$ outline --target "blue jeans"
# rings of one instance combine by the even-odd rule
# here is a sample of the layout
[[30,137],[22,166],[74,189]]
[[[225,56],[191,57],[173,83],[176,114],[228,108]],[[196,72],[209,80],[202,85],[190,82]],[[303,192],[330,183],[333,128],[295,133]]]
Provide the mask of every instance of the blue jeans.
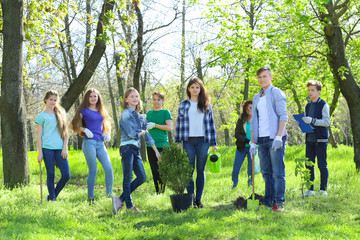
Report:
[[[123,192],[120,197],[120,199],[123,203],[125,201],[127,208],[133,207],[133,201],[132,203],[131,193],[146,181],[146,176],[144,166],[140,154],[139,148],[131,144],[127,144],[129,145],[120,146],[120,151],[123,173]],[[133,176],[133,170],[136,177],[132,182]]]
[[87,183],[88,193],[88,199],[94,199],[94,194],[95,180],[97,172],[97,163],[96,158],[98,159],[102,166],[105,172],[105,176],[106,194],[108,197],[112,196],[113,182],[113,171],[109,156],[103,141],[90,139],[83,140],[82,148],[85,158],[87,162],[89,172],[88,173]]
[[248,162],[247,172],[248,174],[248,185],[249,187],[252,183],[252,159],[249,151],[250,147],[245,147],[243,151],[241,153],[237,148],[236,151],[235,157],[232,174],[233,188],[235,188],[238,184],[238,178],[241,167],[244,161],[246,156],[247,156]]
[[285,201],[285,166],[284,162],[285,152],[285,138],[283,138],[283,144],[281,148],[276,151],[272,149],[272,144],[274,140],[267,137],[259,137],[258,144],[258,148],[260,163],[261,170],[265,184],[265,188],[264,205],[269,206],[276,204],[283,206]]
[[[315,164],[315,157],[317,157],[317,161],[318,167],[320,171],[320,176],[321,180],[320,185],[320,190],[322,190],[326,191],[327,189],[328,177],[327,156],[327,147],[328,143],[326,142],[307,142],[306,145],[306,157]],[[310,170],[310,181],[314,182],[315,176],[314,170],[314,166],[310,167],[306,166],[308,167],[306,168]],[[311,185],[310,190],[314,190],[314,185]]]
[[[189,159],[191,165],[195,170],[195,156],[196,158],[196,169],[197,173],[196,184],[196,199],[201,200],[202,195],[205,183],[205,167],[207,159],[209,148],[209,143],[204,140],[204,137],[189,137],[189,141],[183,141],[183,148],[187,154],[187,156]],[[187,189],[188,194],[194,194],[194,181],[192,177]]]
[[[47,184],[49,195],[49,199],[52,200],[56,200],[56,198],[64,187],[69,179],[70,179],[70,172],[68,160],[67,158],[65,159],[62,158],[61,155],[62,150],[58,150],[48,149],[42,148],[43,153],[43,157],[47,173]],[[55,160],[59,168],[61,173],[61,177],[59,181],[56,185],[56,188],[54,188],[55,172]]]

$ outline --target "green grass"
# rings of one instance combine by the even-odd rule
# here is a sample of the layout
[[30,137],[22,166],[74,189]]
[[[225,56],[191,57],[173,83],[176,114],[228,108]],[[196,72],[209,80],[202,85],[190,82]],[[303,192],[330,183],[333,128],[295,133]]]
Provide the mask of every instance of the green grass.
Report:
[[[293,160],[304,155],[305,151],[304,146],[287,147],[286,156],[286,196],[285,211],[278,214],[263,206],[259,211],[236,210],[232,203],[238,196],[247,197],[251,195],[251,189],[247,187],[246,161],[241,169],[238,188],[232,191],[231,174],[235,147],[222,147],[220,150],[222,158],[222,169],[220,173],[211,173],[207,170],[203,201],[205,209],[190,209],[182,214],[172,212],[169,196],[171,192],[168,188],[164,195],[155,195],[149,163],[144,163],[148,180],[133,193],[133,202],[146,214],[140,215],[123,211],[118,216],[113,216],[111,210],[111,199],[105,197],[104,178],[104,171],[99,163],[96,182],[97,186],[95,193],[95,205],[91,206],[87,204],[87,191],[86,187],[87,167],[82,152],[71,151],[69,159],[72,177],[69,183],[60,194],[57,202],[40,202],[39,169],[36,159],[37,152],[29,152],[31,182],[28,186],[11,190],[4,189],[2,179],[0,185],[0,239],[360,239],[360,179],[353,162],[353,148],[341,146],[337,149],[328,148],[329,181],[328,188],[329,198],[313,198],[301,199],[300,180],[294,174],[295,166]],[[117,150],[109,150],[114,172],[114,194],[121,192],[122,175],[120,158]],[[260,173],[255,180],[256,193],[264,195],[264,183]],[[319,172],[316,166],[315,190],[319,191]],[[46,180],[45,168],[43,164],[43,182]],[[47,193],[45,182],[43,187],[44,197]],[[60,175],[57,169],[56,176]],[[3,178],[1,170],[0,177]]]

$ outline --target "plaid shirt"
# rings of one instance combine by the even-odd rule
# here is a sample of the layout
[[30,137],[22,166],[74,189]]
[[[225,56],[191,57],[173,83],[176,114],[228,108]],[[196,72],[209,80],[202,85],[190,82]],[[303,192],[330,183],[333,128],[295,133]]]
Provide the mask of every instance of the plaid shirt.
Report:
[[[187,100],[182,101],[179,106],[176,127],[175,138],[175,142],[177,143],[181,143],[181,141],[187,141],[189,138],[189,109],[191,104],[189,99],[185,99]],[[209,105],[209,109],[205,114],[204,112],[204,117],[203,122],[205,130],[205,140],[209,142],[210,146],[215,146],[217,145],[216,138],[216,134],[211,105]]]

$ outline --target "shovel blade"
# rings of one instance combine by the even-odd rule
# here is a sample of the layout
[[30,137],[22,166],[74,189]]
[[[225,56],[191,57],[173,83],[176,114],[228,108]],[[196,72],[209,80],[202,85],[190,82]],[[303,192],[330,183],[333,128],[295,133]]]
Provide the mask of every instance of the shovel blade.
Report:
[[247,202],[247,209],[250,210],[257,210],[259,207],[259,200],[252,200],[248,199]]

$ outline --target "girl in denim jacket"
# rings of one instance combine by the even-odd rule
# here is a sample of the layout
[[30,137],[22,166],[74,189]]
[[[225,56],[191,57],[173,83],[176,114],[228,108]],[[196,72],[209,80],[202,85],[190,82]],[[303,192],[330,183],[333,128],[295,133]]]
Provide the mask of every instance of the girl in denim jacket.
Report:
[[[112,202],[112,209],[115,216],[123,207],[125,201],[127,210],[142,213],[137,207],[133,205],[131,194],[132,192],[146,181],[146,176],[142,160],[140,154],[140,137],[143,136],[147,144],[152,147],[160,163],[161,162],[161,158],[160,154],[155,146],[154,141],[147,131],[146,123],[143,118],[139,113],[141,109],[142,105],[138,91],[133,88],[129,88],[126,92],[123,100],[122,107],[124,110],[121,115],[119,123],[121,131],[121,138],[120,151],[123,173],[123,192],[120,197],[113,197]],[[132,182],[133,176],[133,170],[136,177]]]

